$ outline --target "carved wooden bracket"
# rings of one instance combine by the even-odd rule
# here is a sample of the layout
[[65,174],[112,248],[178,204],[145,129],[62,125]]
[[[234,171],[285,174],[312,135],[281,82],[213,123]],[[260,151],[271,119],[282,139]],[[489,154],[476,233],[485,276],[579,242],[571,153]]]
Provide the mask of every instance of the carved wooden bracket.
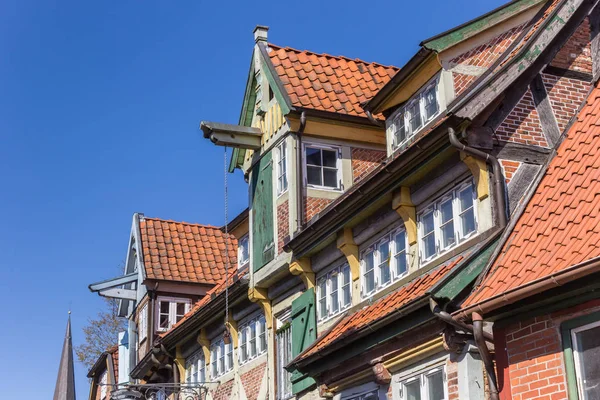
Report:
[[394,192],[392,200],[392,207],[400,216],[403,219],[408,239],[409,245],[413,245],[417,243],[417,230],[416,209],[411,199],[409,187],[401,187],[399,191]]
[[196,340],[200,345],[202,349],[204,356],[205,361],[207,365],[210,364],[210,341],[206,335],[206,329],[201,329],[198,335]]
[[181,346],[176,346],[175,363],[179,371],[180,382],[184,382],[185,372],[185,359],[182,355],[181,348]]
[[266,325],[269,330],[272,326],[273,318],[271,302],[268,297],[266,288],[261,288],[255,287],[248,290],[248,296],[249,300],[253,302],[258,303],[262,310],[265,316]]
[[228,319],[225,323],[226,327],[230,333],[233,346],[233,348],[237,349],[238,345],[238,324],[233,318],[231,310],[228,314]]
[[383,384],[385,385],[390,383],[391,381],[391,375],[388,369],[381,362],[380,361],[372,366],[372,370],[374,375],[375,375],[375,382],[379,384]]
[[482,160],[471,156],[461,152],[460,155],[462,160],[467,166],[470,170],[474,178],[477,192],[477,196],[479,200],[483,200],[489,196],[489,173],[487,168],[487,164]]
[[307,290],[315,287],[315,275],[311,267],[310,259],[306,258],[302,258],[294,261],[289,265],[289,270],[292,275],[300,276]]
[[319,387],[319,396],[322,398],[332,398],[334,397],[334,393],[324,384],[321,384]]
[[345,228],[337,233],[337,246],[340,251],[345,255],[349,265],[353,281],[359,280],[360,274],[360,263],[358,247],[354,241],[352,230],[351,228]]

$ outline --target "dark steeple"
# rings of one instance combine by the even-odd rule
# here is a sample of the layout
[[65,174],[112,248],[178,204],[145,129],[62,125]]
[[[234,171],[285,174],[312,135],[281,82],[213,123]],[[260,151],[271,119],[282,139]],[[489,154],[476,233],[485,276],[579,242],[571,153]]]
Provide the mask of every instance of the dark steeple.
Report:
[[56,384],[53,400],[76,400],[75,389],[74,368],[71,332],[70,310],[65,337],[62,351],[59,369]]

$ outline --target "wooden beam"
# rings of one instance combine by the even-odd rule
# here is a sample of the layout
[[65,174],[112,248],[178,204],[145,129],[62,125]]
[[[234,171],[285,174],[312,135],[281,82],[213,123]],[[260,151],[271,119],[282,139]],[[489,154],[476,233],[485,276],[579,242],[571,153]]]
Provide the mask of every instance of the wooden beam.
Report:
[[96,292],[105,289],[113,288],[115,287],[119,287],[125,284],[130,283],[137,281],[138,276],[138,272],[135,272],[119,277],[91,284],[88,286],[91,292]]
[[540,165],[545,164],[550,153],[550,149],[541,147],[503,141],[499,141],[491,153],[497,158],[522,162],[527,163]]
[[111,289],[99,290],[98,294],[103,297],[117,299],[126,300],[130,300],[134,301],[137,299],[135,290],[127,289],[118,289],[115,288]]
[[417,232],[416,209],[411,199],[410,188],[403,186],[397,191],[393,193],[392,203],[392,207],[400,216],[403,219],[408,240],[410,246],[417,243]]
[[289,270],[292,275],[300,276],[307,290],[315,287],[315,275],[311,267],[311,263],[309,258],[302,258],[294,261],[289,265]]
[[353,233],[351,228],[346,227],[342,230],[338,232],[337,241],[337,246],[340,251],[345,255],[350,268],[352,279],[354,282],[360,278],[360,264],[358,247],[355,242],[353,237]]
[[542,127],[542,131],[550,147],[554,147],[559,141],[561,134],[551,103],[542,78],[541,74],[537,74],[531,82],[529,86],[533,96],[534,102],[540,121]]

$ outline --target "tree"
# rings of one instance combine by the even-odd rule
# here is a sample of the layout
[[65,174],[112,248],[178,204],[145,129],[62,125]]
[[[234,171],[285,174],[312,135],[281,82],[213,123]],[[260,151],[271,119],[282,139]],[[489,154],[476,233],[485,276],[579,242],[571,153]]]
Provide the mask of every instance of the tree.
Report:
[[118,333],[127,329],[126,319],[118,316],[118,301],[114,299],[105,299],[106,303],[106,309],[99,312],[95,318],[88,319],[88,323],[83,329],[85,337],[85,342],[75,348],[78,361],[85,365],[88,369],[92,367],[102,353],[117,344],[118,338]]

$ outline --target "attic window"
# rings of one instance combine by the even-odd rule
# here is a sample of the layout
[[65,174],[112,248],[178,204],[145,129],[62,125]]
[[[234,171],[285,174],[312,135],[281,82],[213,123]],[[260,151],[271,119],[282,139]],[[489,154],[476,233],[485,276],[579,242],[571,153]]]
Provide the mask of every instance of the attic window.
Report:
[[337,147],[324,146],[311,144],[305,146],[304,152],[305,160],[306,183],[311,187],[319,189],[330,189],[337,190],[341,188],[341,149]]
[[165,331],[169,329],[183,318],[183,317],[190,309],[191,300],[187,299],[163,297],[158,297],[157,318],[157,331]]

